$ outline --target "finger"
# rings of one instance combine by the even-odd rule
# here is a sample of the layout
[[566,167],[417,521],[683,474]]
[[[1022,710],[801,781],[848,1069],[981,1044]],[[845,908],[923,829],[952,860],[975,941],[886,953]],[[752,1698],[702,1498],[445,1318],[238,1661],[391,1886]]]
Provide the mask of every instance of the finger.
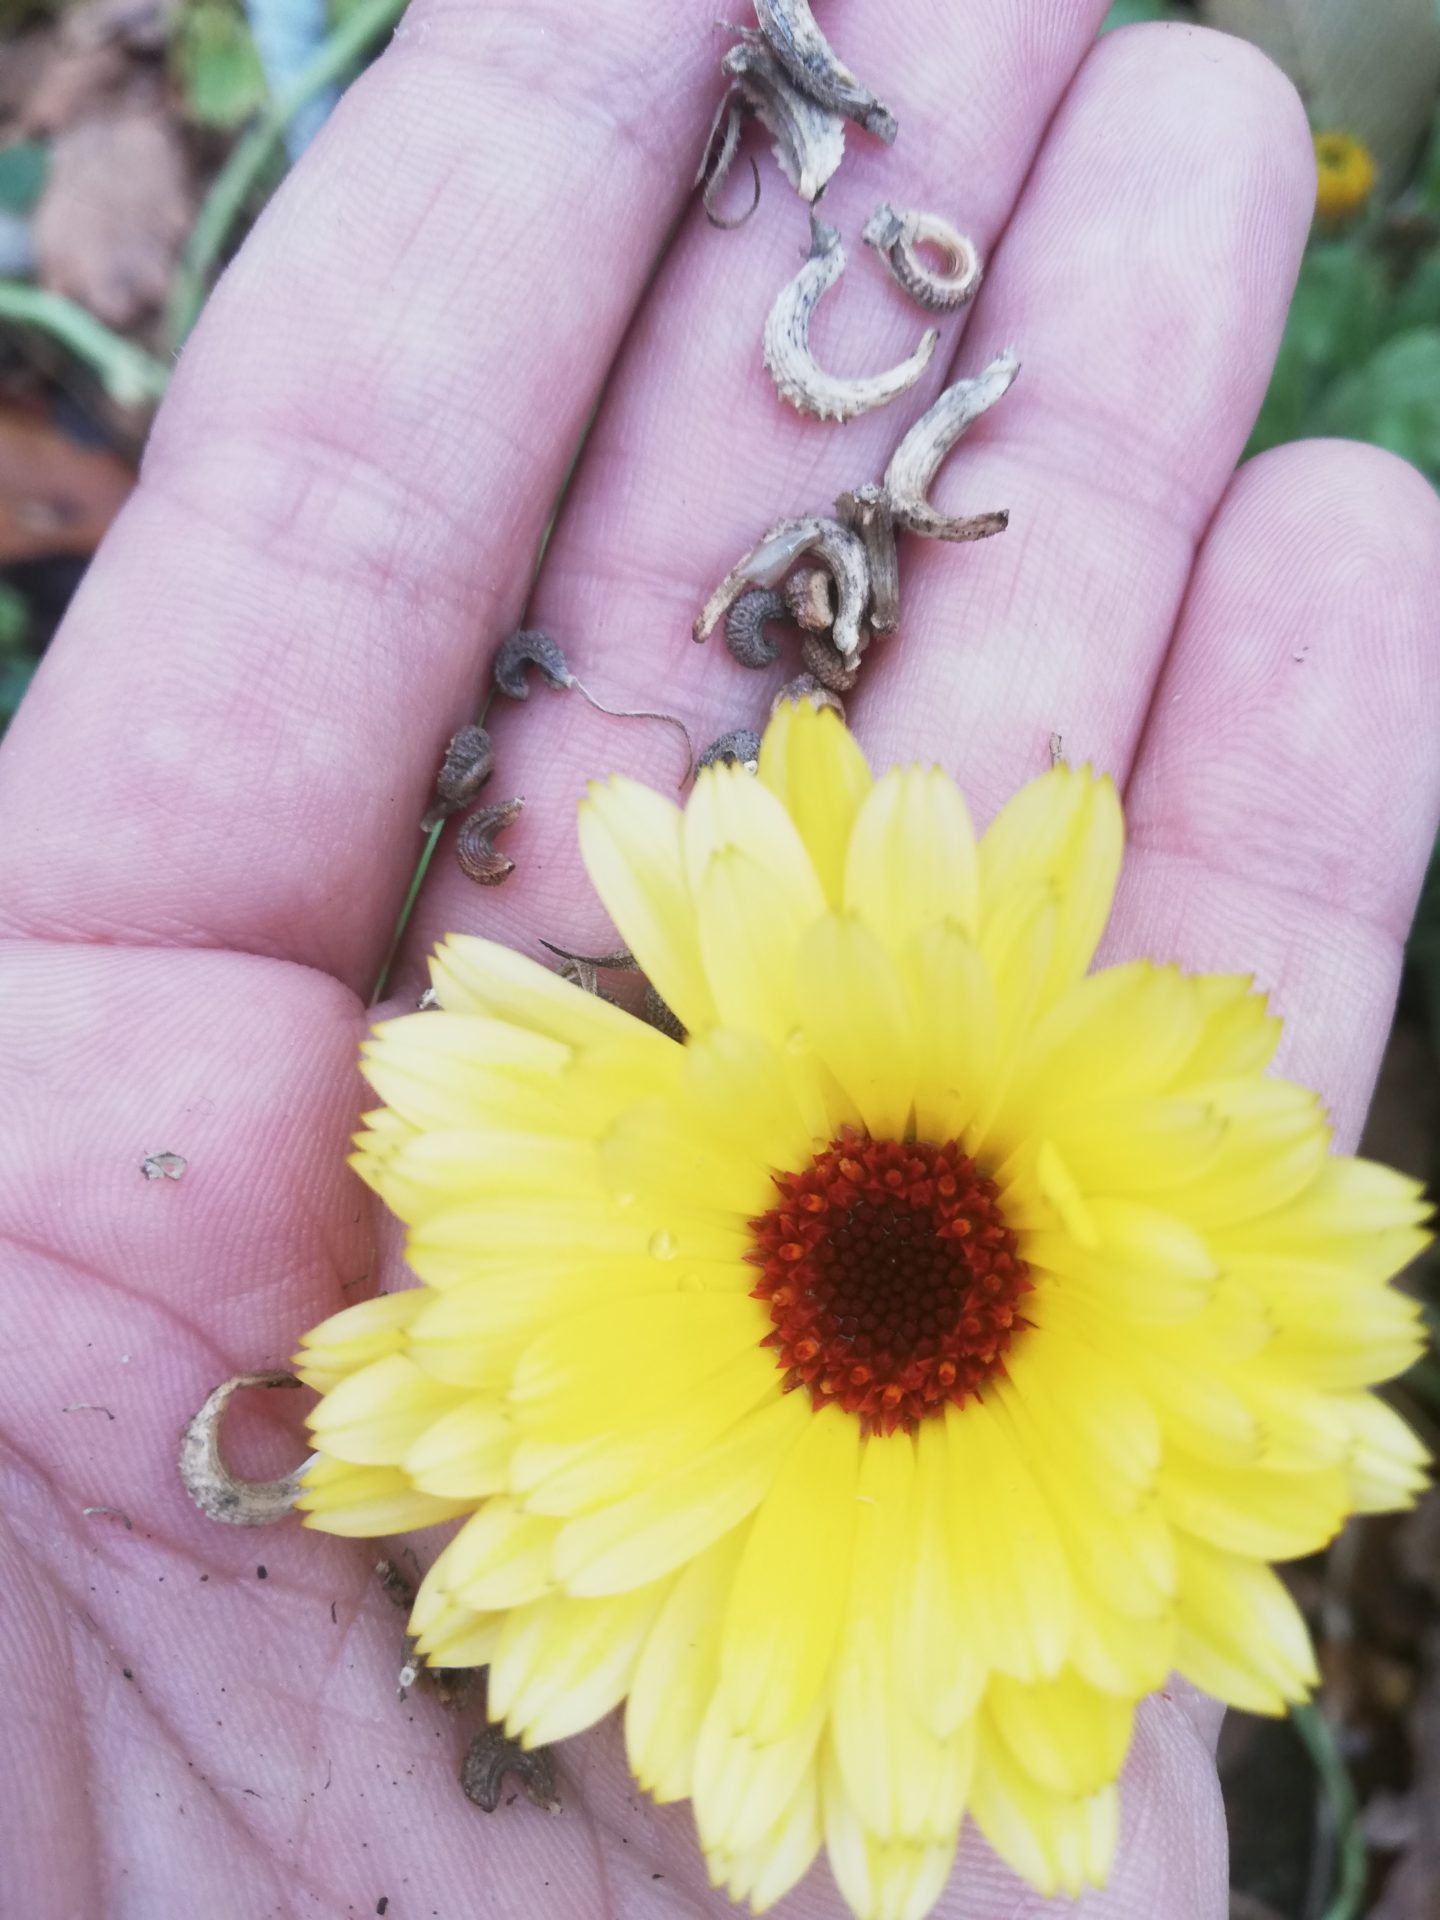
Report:
[[479,654],[520,612],[539,539],[595,393],[686,188],[713,81],[716,46],[709,0],[665,6],[598,0],[579,15],[554,0],[460,8],[436,3],[412,8],[391,50],[352,91],[219,290],[162,411],[140,491],[100,554],[0,759],[0,898],[9,927],[79,938],[226,945],[302,960],[368,986],[417,848],[416,826],[444,737],[472,710]]
[[1354,1147],[1393,1010],[1401,952],[1440,814],[1440,634],[1440,508],[1422,476],[1385,453],[1339,442],[1287,446],[1247,465],[1236,478],[1207,539],[1131,782],[1127,806],[1130,849],[1109,943],[1119,953],[1181,958],[1188,967],[1253,972],[1287,1023],[1278,1065],[1326,1099],[1342,1146]]
[[[768,674],[746,673],[725,652],[718,634],[702,649],[691,643],[690,625],[712,587],[773,520],[799,511],[830,511],[834,493],[878,475],[907,424],[944,381],[943,356],[964,318],[945,322],[941,351],[914,396],[840,426],[804,418],[780,401],[760,356],[768,307],[802,263],[808,242],[807,212],[762,154],[764,196],[758,216],[738,232],[718,234],[695,212],[641,313],[608,394],[547,557],[533,615],[561,639],[582,678],[611,704],[680,712],[702,746],[731,727],[759,725],[777,684],[800,668],[793,656]],[[845,161],[824,194],[824,218],[842,229],[851,263],[816,320],[815,339],[826,365],[855,372],[880,370],[909,354],[930,318],[900,293],[858,238],[877,202],[945,211],[988,252],[1006,223],[1050,118],[1106,9],[1098,0],[1054,0],[1021,9],[1001,0],[950,7],[875,8],[850,0],[828,10],[825,27],[846,60],[897,111],[901,134],[891,149],[850,128]],[[445,931],[478,924],[517,937],[604,939],[604,919],[587,902],[574,853],[573,806],[587,776],[612,768],[674,781],[684,765],[670,735],[650,725],[602,721],[567,696],[537,694],[520,714],[497,714],[498,789],[525,796],[526,812],[504,842],[519,871],[501,895],[477,896],[446,859],[423,903],[410,953],[420,956]]]
[[1023,364],[1016,386],[963,444],[936,492],[964,509],[1009,507],[1010,525],[975,564],[966,549],[912,539],[902,552],[902,629],[867,669],[855,704],[856,723],[878,761],[933,757],[956,769],[983,815],[1047,763],[1050,735],[1061,734],[1066,755],[1123,774],[1134,750],[1199,540],[1245,442],[1264,392],[1313,207],[1313,153],[1303,114],[1289,81],[1245,43],[1203,31],[1159,26],[1114,33],[1095,46],[1057,118],[981,295],[963,361],[972,370],[1003,343],[1015,342]]

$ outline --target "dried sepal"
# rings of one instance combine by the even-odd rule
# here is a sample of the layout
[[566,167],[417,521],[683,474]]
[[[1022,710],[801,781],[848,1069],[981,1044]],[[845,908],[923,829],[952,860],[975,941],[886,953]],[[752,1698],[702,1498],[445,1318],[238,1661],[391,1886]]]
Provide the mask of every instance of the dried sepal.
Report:
[[785,684],[776,694],[770,707],[773,714],[786,702],[806,701],[817,707],[833,709],[844,721],[845,711],[843,701],[836,692],[822,684],[812,673],[802,673]]
[[524,702],[529,696],[529,670],[532,666],[540,672],[547,685],[556,690],[567,690],[576,684],[562,650],[552,636],[541,630],[520,630],[508,637],[497,650],[493,666],[493,681],[497,689],[511,699]]
[[[731,94],[721,107],[722,117],[730,106],[740,105],[752,112],[770,134],[777,163],[792,187],[808,202],[814,202],[837,170],[844,156],[844,119],[798,88],[759,34],[742,31],[742,40],[725,55],[721,68],[732,83]],[[718,115],[707,146],[707,158],[721,121]]]
[[477,725],[466,725],[450,739],[435,786],[432,802],[421,820],[421,832],[429,833],[444,820],[470,803],[480,791],[493,772],[495,759],[492,742],[486,729]]
[[714,741],[697,758],[697,771],[714,764],[739,764],[748,772],[757,772],[761,741],[759,735],[751,729],[742,728],[729,731]]
[[513,824],[523,810],[523,798],[517,797],[480,808],[463,822],[456,837],[456,858],[463,872],[477,884],[489,886],[501,884],[514,871],[514,862],[496,849],[494,842],[497,835]]
[[833,625],[835,616],[835,595],[833,579],[824,568],[799,569],[785,582],[784,597],[789,615],[804,632],[827,633]]
[[899,622],[899,573],[894,521],[889,496],[883,487],[870,483],[839,496],[836,503],[837,518],[861,539],[866,550],[870,580],[870,599],[867,617],[869,626],[877,634],[893,633]]
[[808,674],[827,691],[837,694],[849,692],[855,686],[859,672],[859,654],[841,655],[827,637],[817,634],[807,634],[802,645],[801,653],[802,663]]
[[[897,212],[884,202],[874,212],[863,231],[863,241],[882,257],[898,284],[917,303],[931,312],[949,312],[971,301],[979,289],[984,272],[979,249],[972,240],[942,216],[920,212]],[[945,265],[936,269],[919,250],[927,245],[941,252]]]
[[823,106],[854,121],[887,145],[894,142],[898,129],[894,116],[840,60],[815,22],[808,0],[754,0],[756,17],[765,39],[783,68],[802,89]]
[[725,644],[732,657],[744,667],[758,670],[772,665],[779,657],[780,647],[764,631],[769,622],[789,619],[789,611],[785,594],[777,590],[756,588],[740,594],[725,615]]
[[[745,224],[758,208],[761,195],[759,171],[752,159],[753,192],[752,203],[743,214],[728,218],[717,213],[716,203],[738,152],[745,114],[745,102],[732,90],[723,97],[708,136],[694,185],[701,189],[702,204],[709,223],[722,230],[733,230]],[[718,151],[714,149],[717,134],[721,136]]]
[[541,1747],[527,1749],[506,1733],[502,1724],[490,1724],[471,1741],[461,1766],[460,1783],[466,1798],[486,1812],[494,1812],[500,1803],[504,1779],[508,1776],[517,1780],[531,1802],[545,1811],[557,1815],[563,1808],[556,1792],[553,1766],[548,1749]]
[[928,492],[939,466],[970,425],[1007,392],[1020,368],[1014,352],[1007,349],[990,362],[976,377],[960,380],[947,388],[901,441],[887,468],[884,482],[896,525],[916,534],[953,541],[976,540],[1004,530],[1008,522],[1008,510],[952,519],[929,505]]
[[752,587],[776,588],[803,557],[813,553],[829,571],[836,590],[836,609],[832,632],[836,648],[847,654],[858,650],[862,621],[869,596],[869,570],[863,541],[838,521],[820,516],[809,516],[778,521],[726,576],[709,597],[693,625],[695,641],[704,642],[740,595]]
[[891,403],[915,386],[929,364],[939,340],[938,329],[928,329],[910,358],[876,375],[840,376],[829,373],[816,362],[810,343],[810,325],[818,303],[844,272],[846,255],[838,230],[816,220],[812,214],[811,253],[797,274],[779,293],[765,321],[762,356],[781,398],[801,412],[822,420],[844,421]]
[[298,1497],[301,1477],[314,1455],[290,1473],[268,1481],[252,1481],[234,1474],[225,1462],[221,1442],[222,1425],[229,1402],[237,1391],[250,1388],[295,1389],[303,1384],[294,1374],[276,1371],[235,1375],[214,1389],[182,1433],[179,1457],[180,1478],[191,1500],[208,1518],[228,1525],[254,1527],[273,1525],[291,1515]]

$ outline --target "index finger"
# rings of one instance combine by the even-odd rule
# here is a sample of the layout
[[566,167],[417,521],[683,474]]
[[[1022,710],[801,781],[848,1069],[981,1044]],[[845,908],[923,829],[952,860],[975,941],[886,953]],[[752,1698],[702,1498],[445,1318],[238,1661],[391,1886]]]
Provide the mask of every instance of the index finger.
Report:
[[445,737],[473,711],[482,646],[520,616],[540,536],[595,395],[687,187],[719,57],[709,0],[596,0],[578,16],[559,0],[494,0],[484,8],[420,0],[262,222],[215,297],[162,410],[138,492],[101,552],[0,756],[0,927],[51,937],[226,946],[294,959],[368,985],[420,844],[416,825]]

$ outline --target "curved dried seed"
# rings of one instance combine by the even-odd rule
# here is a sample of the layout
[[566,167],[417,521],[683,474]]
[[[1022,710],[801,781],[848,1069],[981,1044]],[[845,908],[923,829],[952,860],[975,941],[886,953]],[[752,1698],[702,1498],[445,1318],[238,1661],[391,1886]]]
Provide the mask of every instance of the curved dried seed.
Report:
[[300,1479],[314,1455],[290,1473],[269,1481],[251,1481],[235,1475],[227,1466],[221,1448],[221,1429],[227,1405],[235,1392],[245,1388],[297,1388],[303,1383],[294,1375],[287,1372],[245,1373],[228,1379],[210,1393],[182,1434],[179,1458],[180,1479],[193,1502],[208,1518],[225,1524],[250,1527],[271,1525],[290,1516],[298,1496]]
[[859,655],[841,656],[826,637],[809,633],[802,644],[801,655],[804,667],[821,687],[835,694],[848,692],[854,687],[859,675]]
[[812,214],[812,246],[810,256],[795,277],[781,290],[766,319],[762,354],[782,399],[813,418],[843,421],[890,403],[915,386],[930,362],[939,339],[938,329],[928,329],[913,355],[882,374],[846,377],[829,374],[815,360],[809,341],[810,320],[819,301],[845,270],[846,256],[838,231],[815,220]]
[[[886,203],[881,203],[863,230],[863,241],[882,256],[899,285],[920,305],[933,312],[946,312],[968,303],[978,291],[984,270],[977,245],[942,216],[916,212],[897,213]],[[919,251],[922,244],[936,247],[947,262],[941,270],[931,266]]]
[[752,773],[757,770],[761,738],[752,729],[734,729],[721,736],[702,752],[697,759],[697,772],[705,767],[717,764],[739,764]]
[[771,711],[776,712],[783,702],[806,700],[818,707],[829,707],[838,713],[842,720],[846,717],[844,705],[840,697],[822,684],[811,673],[802,673],[784,685],[778,692],[772,702]]
[[493,667],[493,679],[496,687],[509,698],[521,701],[528,699],[529,691],[528,668],[535,666],[549,686],[557,690],[566,690],[575,683],[561,648],[551,636],[540,630],[520,630],[505,640],[497,651]]
[[841,62],[816,24],[807,0],[753,0],[758,23],[776,57],[793,79],[822,105],[853,120],[888,145],[896,139],[897,123],[888,109],[858,81],[853,72]]
[[485,1812],[494,1812],[499,1805],[504,1777],[513,1775],[534,1805],[553,1814],[563,1810],[555,1789],[553,1765],[546,1747],[527,1749],[506,1734],[503,1724],[490,1724],[472,1740],[462,1763],[460,1782],[465,1796]]
[[809,568],[798,571],[787,580],[784,590],[784,601],[791,617],[805,632],[828,633],[833,624],[835,613],[835,599],[833,581],[824,568]]
[[[710,130],[694,185],[701,187],[703,209],[710,223],[723,230],[733,230],[745,224],[758,207],[761,193],[759,171],[752,158],[753,196],[750,207],[738,217],[726,218],[716,213],[715,202],[724,185],[738,151],[746,104],[731,90],[722,100]],[[725,124],[720,146],[712,167],[710,157],[722,120]]]
[[435,786],[433,802],[422,818],[420,831],[428,833],[442,821],[474,799],[494,771],[495,758],[489,734],[482,726],[470,725],[459,730],[449,742]]
[[957,518],[945,516],[930,506],[927,494],[942,461],[972,423],[1008,391],[1019,370],[1019,361],[1010,349],[997,356],[974,378],[958,381],[945,390],[902,440],[886,470],[885,483],[895,524],[917,534],[954,541],[975,540],[1002,531],[1008,523],[1008,511]]
[[744,32],[741,42],[726,53],[721,66],[748,107],[770,133],[776,160],[789,183],[806,201],[813,202],[836,172],[844,156],[844,119],[799,90],[759,34]]
[[859,647],[861,623],[869,595],[868,566],[863,541],[835,520],[814,516],[779,521],[733,568],[708,599],[694,623],[693,634],[697,642],[704,642],[740,594],[750,587],[776,588],[802,556],[812,552],[829,570],[838,596],[832,637],[840,652],[851,653]]
[[836,504],[838,519],[861,537],[866,550],[870,575],[870,599],[867,622],[875,633],[886,634],[894,631],[899,621],[899,576],[894,524],[889,498],[883,487],[870,483],[838,497]]
[[514,871],[514,862],[495,848],[494,838],[515,821],[523,809],[524,799],[517,797],[478,809],[463,822],[456,838],[456,858],[463,872],[478,884],[487,886],[501,884]]
[[780,647],[763,631],[767,623],[789,618],[786,596],[780,591],[757,588],[740,594],[730,607],[725,619],[725,643],[732,656],[745,668],[761,669],[771,665],[779,658]]

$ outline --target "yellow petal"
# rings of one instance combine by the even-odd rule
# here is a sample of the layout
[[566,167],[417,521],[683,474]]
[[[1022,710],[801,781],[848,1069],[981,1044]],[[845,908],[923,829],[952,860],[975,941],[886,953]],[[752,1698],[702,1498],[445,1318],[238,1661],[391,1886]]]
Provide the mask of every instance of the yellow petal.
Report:
[[782,804],[799,831],[830,906],[839,907],[843,901],[845,863],[851,827],[872,780],[859,745],[834,713],[805,702],[782,702],[762,737],[758,779]]
[[833,1407],[809,1414],[754,1519],[729,1602],[723,1637],[720,1692],[731,1727],[763,1742],[780,1739],[807,1717],[826,1683],[840,1629],[851,1566],[858,1456],[858,1426],[848,1415]]
[[[637,1054],[674,1054],[674,1043],[654,1029],[594,994],[589,994],[538,963],[498,943],[475,936],[451,934],[431,959],[431,979],[443,1009],[484,1016],[573,1047],[620,1045]],[[428,1022],[434,1019],[429,1013],[415,1017]]]
[[915,1128],[920,1140],[940,1141],[959,1138],[978,1111],[991,1103],[996,1067],[998,1019],[994,984],[975,944],[953,926],[934,926],[913,937],[901,954],[901,971],[908,992],[914,1028],[924,1042],[916,1048],[914,1087]]
[[633,781],[614,776],[607,783],[591,783],[579,811],[579,844],[590,880],[616,927],[665,1002],[690,1031],[703,1030],[714,1023],[715,1007],[701,961],[691,898],[682,851],[682,815],[672,802]]
[[410,1289],[382,1294],[338,1312],[305,1334],[292,1365],[305,1384],[324,1394],[337,1385],[344,1377],[383,1357],[401,1351],[407,1327],[426,1297],[421,1289]]
[[757,1845],[772,1827],[776,1808],[787,1804],[812,1770],[826,1712],[823,1700],[814,1700],[796,1723],[774,1737],[763,1740],[732,1725],[722,1685],[712,1697],[700,1729],[695,1756],[692,1797],[698,1835],[704,1852],[729,1854]]
[[911,1710],[939,1737],[949,1737],[968,1718],[982,1692],[987,1670],[981,1656],[959,1624],[962,1604],[949,1539],[950,1469],[944,1421],[937,1418],[922,1421],[916,1436],[915,1480],[908,1518],[911,1536],[900,1585],[902,1621],[900,1675]]
[[979,1748],[970,1806],[982,1834],[1002,1859],[1043,1894],[1078,1897],[1086,1884],[1101,1885],[1107,1876],[1117,1841],[1118,1797],[1112,1785],[1086,1797],[1065,1796],[1041,1785],[1015,1761],[990,1712],[982,1713],[978,1727]]
[[590,1727],[614,1709],[625,1696],[646,1639],[667,1596],[670,1582],[598,1600],[575,1600],[558,1594],[515,1609],[505,1619],[487,1679],[487,1712],[504,1718],[508,1731],[529,1747],[554,1743]]
[[825,898],[808,853],[794,821],[766,785],[735,764],[718,764],[701,770],[684,815],[683,850],[685,865],[692,896],[700,897],[711,862],[734,853],[769,876],[777,891],[787,899],[802,925],[816,918],[825,911]]
[[713,1849],[708,1856],[712,1885],[725,1885],[733,1900],[747,1902],[752,1912],[759,1916],[799,1882],[814,1860],[822,1841],[818,1776],[812,1767],[805,1774],[767,1833],[750,1846],[731,1850]]
[[938,767],[922,768],[894,769],[876,782],[858,812],[851,835],[845,873],[845,906],[896,952],[916,933],[945,922],[966,936],[975,935],[978,907],[978,855],[968,809],[956,785]]
[[398,1466],[366,1467],[336,1460],[322,1454],[305,1470],[297,1503],[307,1526],[344,1537],[370,1537],[422,1528],[441,1523],[466,1510],[465,1502],[440,1498],[415,1490]]
[[319,1448],[332,1456],[359,1465],[399,1465],[425,1430],[461,1402],[461,1394],[431,1378],[404,1355],[392,1353],[345,1377],[311,1412],[306,1422]]
[[1318,1679],[1307,1627],[1284,1586],[1268,1566],[1183,1535],[1178,1537],[1181,1577],[1178,1599],[1177,1670],[1203,1690],[1233,1706],[1264,1714],[1282,1714],[1288,1703],[1305,1698]]
[[1099,1691],[1069,1666],[1049,1681],[1021,1682],[1000,1674],[991,1677],[985,1703],[997,1730],[1017,1762],[1032,1779],[1056,1792],[1073,1796],[1089,1795],[1116,1779],[1129,1746],[1133,1720],[1133,1702]]
[[1158,1491],[1173,1525],[1229,1552],[1273,1559],[1303,1556],[1327,1544],[1338,1531],[1348,1506],[1345,1477],[1339,1468],[1321,1468],[1309,1472],[1275,1473],[1254,1467],[1237,1470],[1203,1462],[1175,1451],[1168,1454],[1157,1478]]
[[1429,1450],[1396,1413],[1372,1393],[1337,1395],[1337,1410],[1341,1411],[1350,1429],[1347,1469],[1351,1501],[1357,1511],[1374,1513],[1409,1508],[1429,1482],[1431,1462]]
[[821,1790],[828,1860],[836,1883],[852,1913],[860,1920],[924,1920],[942,1893],[953,1864],[958,1830],[939,1840],[884,1839],[874,1834],[866,1825],[865,1810],[854,1803],[847,1790],[832,1748],[827,1748],[822,1759]]
[[471,1397],[427,1426],[406,1452],[403,1464],[408,1475],[419,1489],[445,1498],[476,1499],[503,1490],[508,1482],[509,1467],[516,1440],[514,1424],[497,1397]]
[[793,1396],[780,1396],[747,1417],[715,1445],[624,1500],[566,1523],[556,1541],[555,1574],[571,1593],[589,1595],[621,1591],[668,1573],[745,1519],[765,1499],[806,1421]]
[[950,1545],[963,1627],[981,1660],[1021,1679],[1039,1679],[1060,1670],[1070,1631],[1072,1589],[1068,1567],[1049,1511],[999,1410],[982,1401],[945,1409],[950,1474]]
[[853,917],[830,915],[818,922],[802,940],[795,961],[800,1022],[819,1057],[858,1108],[867,1129],[876,1137],[902,1137],[907,1129],[913,1104],[916,1037],[908,1000],[896,963],[877,936]]
[[677,1098],[656,1097],[633,1105],[607,1132],[600,1145],[600,1167],[612,1195],[724,1212],[748,1218],[767,1207],[774,1195],[769,1166],[753,1151],[729,1145],[693,1106]]
[[1044,1005],[1086,973],[1109,914],[1123,851],[1123,822],[1118,798],[1109,776],[1097,779],[1088,769],[1056,768],[1025,786],[995,817],[980,842],[980,866],[982,946],[987,928],[1016,896],[1045,896],[1057,909],[1054,938],[1040,998]]
[[766,866],[744,851],[731,849],[716,854],[709,862],[698,895],[700,941],[707,975],[724,1026],[777,1044],[783,1041],[794,1026],[796,1004],[794,956],[802,935],[813,919]]
[[746,1535],[744,1526],[735,1528],[692,1559],[680,1575],[648,1635],[635,1672],[626,1707],[625,1730],[630,1765],[642,1787],[662,1803],[689,1797],[693,1790],[695,1753],[702,1724],[718,1680],[721,1636],[725,1608]]
[[551,1570],[552,1550],[558,1527],[556,1521],[528,1514],[509,1499],[492,1498],[474,1514],[447,1548],[444,1589],[477,1611],[519,1607],[548,1593],[555,1585]]

